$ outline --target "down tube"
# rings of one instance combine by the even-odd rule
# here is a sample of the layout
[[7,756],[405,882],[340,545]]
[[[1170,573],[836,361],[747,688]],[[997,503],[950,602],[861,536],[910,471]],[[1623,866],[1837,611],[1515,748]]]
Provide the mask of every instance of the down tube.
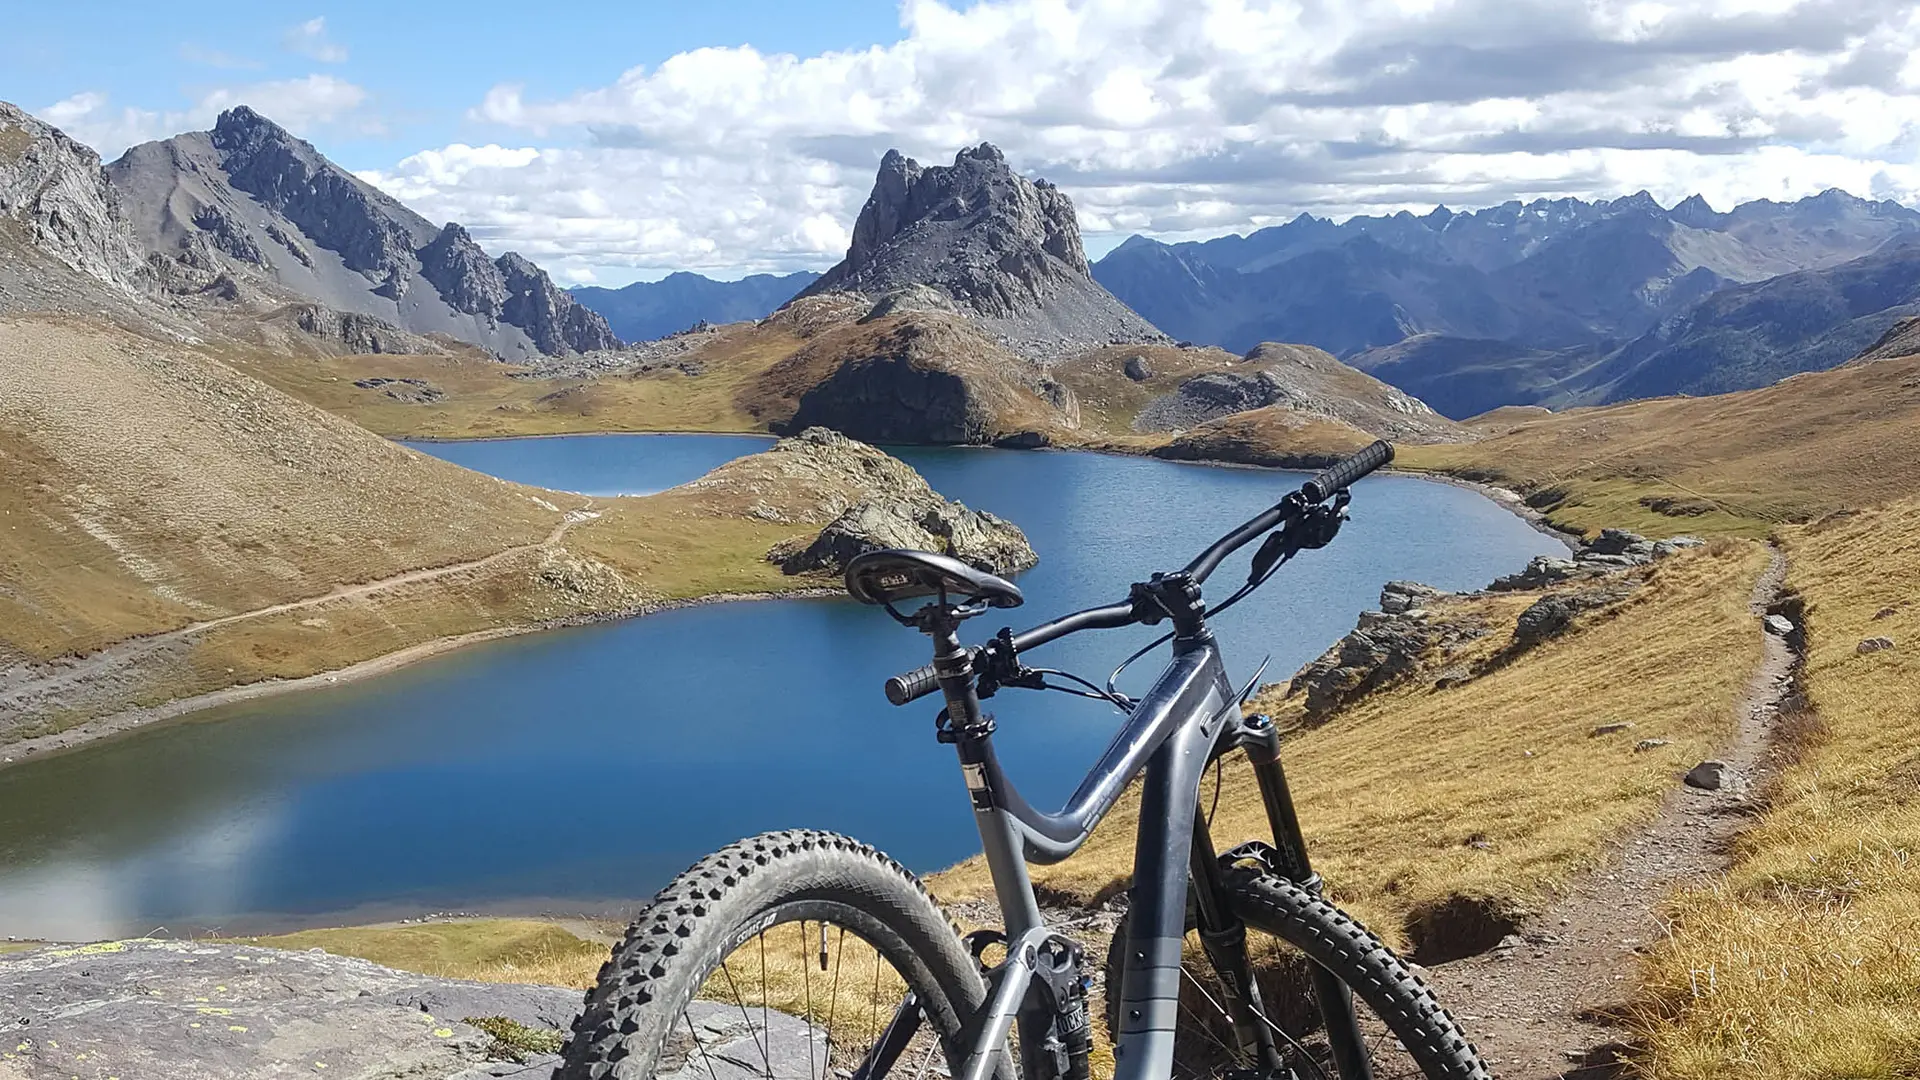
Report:
[[[1119,1036],[1115,1050],[1115,1080],[1165,1080],[1172,1072],[1186,915],[1192,832],[1196,822],[1199,789],[1219,727],[1229,719],[1223,705],[1232,696],[1216,654],[1209,656],[1206,666],[1213,679],[1202,710],[1170,736],[1149,760],[1143,784],[1119,1011]],[[1195,642],[1192,647],[1212,650],[1211,642]]]

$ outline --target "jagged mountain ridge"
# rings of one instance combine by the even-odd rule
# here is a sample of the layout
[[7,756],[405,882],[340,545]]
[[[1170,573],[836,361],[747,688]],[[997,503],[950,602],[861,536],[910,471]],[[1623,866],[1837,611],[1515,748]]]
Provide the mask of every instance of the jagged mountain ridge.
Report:
[[145,253],[135,239],[95,152],[11,104],[0,102],[0,220],[8,220],[22,242],[101,282],[125,290],[136,289],[146,276]]
[[[1538,200],[1460,214],[1441,208],[1423,216],[1358,217],[1339,224],[1308,216],[1245,236],[1171,245],[1132,237],[1093,267],[1096,278],[1176,337],[1240,348],[1266,338],[1318,344],[1368,370],[1419,372],[1420,379],[1397,384],[1460,417],[1502,404],[1528,403],[1595,389],[1585,383],[1555,388],[1600,355],[1612,352],[1722,288],[1847,262],[1920,230],[1920,214],[1891,201],[1873,202],[1830,191],[1792,203],[1755,201],[1718,214],[1697,195],[1667,210],[1644,192],[1612,201]],[[1447,385],[1453,372],[1441,359],[1462,361],[1473,374],[1469,389]],[[1537,354],[1544,367],[1517,357]]]
[[439,227],[327,160],[315,148],[244,105],[223,112],[210,132],[193,132],[133,147],[106,169],[138,241],[163,258],[162,266],[174,289],[213,290],[237,297],[243,286],[270,300],[307,300],[344,312],[374,317],[415,334],[444,334],[512,360],[616,348],[620,341],[603,319],[554,286],[544,271],[514,252],[490,258],[457,222]]
[[656,340],[702,323],[717,324],[764,318],[821,276],[817,271],[801,271],[783,275],[755,274],[732,281],[715,280],[696,273],[681,271],[655,282],[636,282],[617,289],[585,285],[568,290],[578,302],[603,316],[619,338],[631,342]]
[[1071,199],[1045,180],[1030,181],[1014,172],[996,147],[985,143],[958,152],[952,166],[924,166],[892,149],[882,159],[871,194],[856,221],[847,257],[800,293],[801,297],[848,290],[881,299],[904,290],[933,290],[1014,352],[1046,363],[1094,346],[1165,341],[1166,336],[1095,281],[1087,264]]

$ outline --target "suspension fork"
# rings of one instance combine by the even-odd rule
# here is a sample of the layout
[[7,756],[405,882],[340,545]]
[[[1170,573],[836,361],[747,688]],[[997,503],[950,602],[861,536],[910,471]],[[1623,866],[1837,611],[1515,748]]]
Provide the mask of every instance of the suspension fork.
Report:
[[[1279,735],[1267,715],[1248,716],[1241,726],[1240,742],[1251,763],[1276,844],[1271,868],[1282,877],[1318,896],[1322,882],[1311,868],[1303,836],[1281,761]],[[1312,963],[1311,975],[1337,1071],[1342,1080],[1371,1080],[1372,1073],[1349,988],[1324,967]]]
[[1212,968],[1219,975],[1226,1008],[1242,1051],[1252,1056],[1262,1071],[1277,1075],[1284,1066],[1270,1028],[1261,1022],[1266,1012],[1247,949],[1245,924],[1229,909],[1218,860],[1205,819],[1197,814],[1189,862],[1198,935]]

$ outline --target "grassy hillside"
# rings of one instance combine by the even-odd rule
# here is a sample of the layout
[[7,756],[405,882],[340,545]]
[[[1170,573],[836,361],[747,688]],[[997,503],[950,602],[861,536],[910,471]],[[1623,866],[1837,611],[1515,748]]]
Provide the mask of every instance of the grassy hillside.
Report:
[[0,743],[54,734],[100,718],[266,680],[302,679],[383,659],[413,657],[460,640],[628,612],[720,594],[791,591],[826,584],[818,578],[787,577],[765,559],[773,545],[815,533],[878,481],[808,453],[765,453],[728,464],[701,483],[644,498],[597,500],[497,481],[406,449],[254,380],[196,349],[58,321],[0,321],[0,350],[17,364],[0,398]]
[[1664,398],[1562,413],[1536,419],[1501,417],[1505,433],[1467,444],[1403,448],[1399,463],[1488,480],[1521,490],[1556,523],[1581,532],[1618,525],[1654,534],[1711,533],[1763,536],[1778,524],[1807,521],[1836,509],[1877,505],[1911,492],[1920,462],[1920,356],[1909,355],[1802,375],[1762,389],[1708,398]]
[[[1920,532],[1920,500],[1908,499],[1887,507],[1829,519],[1785,534],[1793,562],[1789,582],[1807,600],[1810,650],[1805,676],[1810,711],[1794,727],[1786,749],[1794,758],[1767,794],[1765,812],[1735,845],[1733,870],[1718,886],[1684,893],[1671,903],[1672,933],[1649,957],[1641,1005],[1650,1047],[1650,1074],[1662,1078],[1894,1078],[1920,1075],[1920,798]],[[1895,645],[1862,655],[1861,641],[1884,636]]]
[[7,378],[0,381],[0,597],[0,642],[37,659],[96,649],[109,641],[324,593],[334,585],[479,558],[512,546],[536,543],[559,525],[573,500],[494,480],[421,456],[268,388],[188,348],[162,345],[129,334],[57,320],[0,321],[0,354],[8,358]]

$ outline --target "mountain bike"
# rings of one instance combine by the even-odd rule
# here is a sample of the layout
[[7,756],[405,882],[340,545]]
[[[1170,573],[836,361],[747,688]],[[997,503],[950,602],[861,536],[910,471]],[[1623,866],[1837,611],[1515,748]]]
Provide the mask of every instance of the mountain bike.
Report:
[[[964,647],[957,634],[964,620],[1023,602],[1016,585],[945,555],[905,550],[872,551],[849,561],[845,579],[851,596],[932,637],[933,663],[887,681],[884,692],[896,706],[941,693],[937,739],[956,748],[1004,926],[960,935],[913,874],[873,848],[830,832],[778,831],[740,842],[701,861],[661,891],[614,950],[569,1038],[557,1077],[722,1077],[994,1080],[1088,1080],[1095,1060],[1093,970],[1082,944],[1046,925],[1027,867],[1070,858],[1138,775],[1138,833],[1128,906],[1103,963],[1105,1014],[1115,1080],[1155,1080],[1192,1075],[1289,1078],[1488,1077],[1473,1046],[1417,975],[1366,929],[1326,900],[1307,854],[1271,720],[1241,710],[1258,673],[1237,693],[1228,679],[1207,619],[1243,599],[1302,551],[1326,546],[1347,518],[1351,484],[1392,460],[1392,446],[1378,442],[1311,479],[1207,548],[1182,569],[1133,584],[1126,599]],[[981,701],[1009,688],[1065,690],[1112,703],[1127,719],[1060,812],[1039,812],[1023,799],[994,754],[995,721]],[[1236,748],[1250,761],[1273,836],[1217,853],[1200,805],[1205,771]],[[1023,662],[1030,651],[1076,632],[1165,623],[1171,628],[1101,684]],[[1201,588],[1226,557],[1263,536],[1244,585],[1210,609]],[[1136,700],[1115,688],[1128,663],[1167,643],[1172,655],[1161,676]],[[1290,946],[1250,945],[1249,929]]]

